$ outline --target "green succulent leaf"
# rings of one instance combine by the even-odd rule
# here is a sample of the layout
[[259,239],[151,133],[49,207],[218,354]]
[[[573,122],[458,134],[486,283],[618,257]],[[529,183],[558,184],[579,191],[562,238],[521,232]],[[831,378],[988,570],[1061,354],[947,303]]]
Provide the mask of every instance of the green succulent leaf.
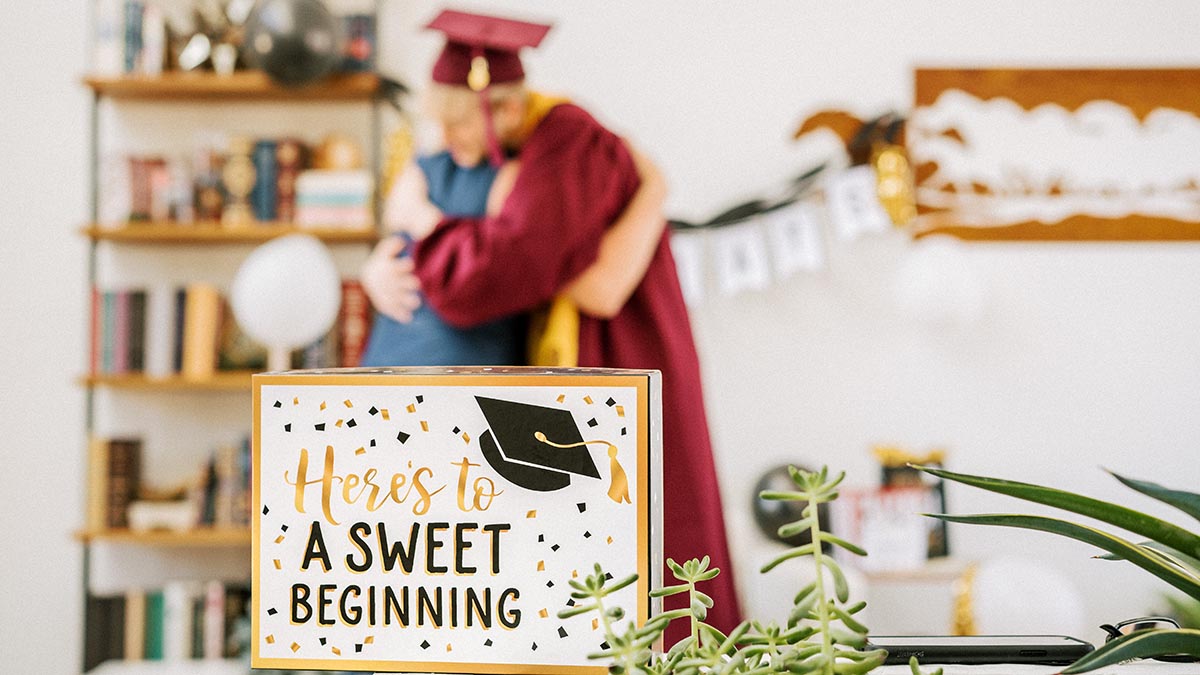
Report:
[[1155,483],[1131,479],[1110,471],[1111,475],[1123,484],[1137,491],[1174,507],[1195,519],[1200,521],[1200,494],[1185,491],[1169,489]]
[[596,610],[598,606],[594,605],[580,605],[562,610],[557,613],[558,618],[564,619],[576,616],[588,612]]
[[1194,598],[1200,599],[1200,582],[1175,566],[1163,562],[1159,557],[1150,555],[1133,543],[1097,529],[1057,519],[1039,516],[1003,514],[987,514],[964,516],[954,516],[940,514],[931,516],[948,522],[1002,526],[1043,531],[1064,536],[1096,546],[1140,567]]
[[1192,629],[1173,629],[1171,630],[1148,630],[1138,631],[1108,643],[1080,659],[1061,672],[1065,675],[1088,672],[1129,659],[1181,654],[1186,654],[1200,659],[1200,630]]
[[812,527],[814,520],[811,518],[803,518],[800,520],[788,523],[778,528],[777,533],[781,538],[789,538],[807,531]]
[[820,540],[825,541],[840,547],[847,551],[860,556],[868,556],[867,551],[857,545],[831,534],[822,532]]
[[687,592],[689,588],[689,584],[679,584],[671,586],[655,589],[650,592],[651,597],[664,597],[681,593]]
[[[908,663],[912,675],[925,675],[920,668],[918,660],[916,656],[911,656]],[[943,668],[936,668],[929,673],[929,675],[943,675]]]
[[916,466],[920,470],[938,477],[1021,499],[1062,509],[1102,521],[1128,531],[1136,533],[1195,557],[1200,557],[1200,537],[1178,526],[1145,513],[1100,500],[1069,492],[1032,484],[958,473],[930,467]]
[[814,550],[812,543],[791,549],[780,555],[762,567],[760,571],[764,573],[769,571],[787,560],[811,554]]

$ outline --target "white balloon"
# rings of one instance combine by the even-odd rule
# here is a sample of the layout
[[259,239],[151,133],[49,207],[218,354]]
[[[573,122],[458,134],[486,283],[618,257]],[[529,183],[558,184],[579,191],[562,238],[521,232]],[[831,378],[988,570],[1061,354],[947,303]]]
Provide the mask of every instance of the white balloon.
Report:
[[274,239],[256,248],[240,266],[232,284],[230,298],[232,309],[239,325],[248,335],[274,349],[294,349],[311,343],[326,333],[336,320],[341,300],[341,286],[340,277],[328,249],[312,235],[294,234]]

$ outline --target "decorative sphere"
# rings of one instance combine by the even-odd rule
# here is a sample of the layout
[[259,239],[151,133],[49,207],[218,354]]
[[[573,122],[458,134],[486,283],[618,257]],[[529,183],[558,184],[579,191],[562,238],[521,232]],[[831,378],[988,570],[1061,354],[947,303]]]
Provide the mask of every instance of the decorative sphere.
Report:
[[239,267],[231,286],[230,303],[238,324],[251,337],[269,347],[293,349],[309,344],[324,335],[336,320],[341,300],[341,286],[340,277],[329,251],[319,240],[310,235],[294,234],[274,239],[256,248]]
[[342,37],[339,22],[320,0],[264,0],[259,2],[248,21],[244,47],[247,51],[247,60],[263,70],[275,81],[286,86],[301,86],[317,80],[330,73],[342,60]]
[[[800,546],[811,542],[811,534],[806,531],[787,538],[780,537],[777,531],[780,527],[803,518],[802,511],[808,502],[794,501],[768,500],[758,496],[764,491],[775,491],[782,492],[799,490],[792,479],[787,464],[769,470],[760,477],[753,490],[753,510],[755,521],[763,534],[770,540],[784,543],[790,546]],[[818,508],[818,517],[824,530],[829,531],[829,520],[827,504],[820,504]]]

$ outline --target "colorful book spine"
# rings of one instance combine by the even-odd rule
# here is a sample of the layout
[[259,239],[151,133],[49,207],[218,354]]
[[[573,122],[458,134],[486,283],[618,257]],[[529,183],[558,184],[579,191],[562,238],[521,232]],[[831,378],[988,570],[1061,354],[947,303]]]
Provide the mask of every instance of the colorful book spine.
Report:
[[91,311],[90,318],[89,374],[96,375],[101,373],[101,349],[103,341],[103,294],[99,289],[93,286],[90,291]]
[[338,340],[340,356],[340,366],[345,367],[359,367],[369,333],[371,317],[371,307],[370,302],[360,281],[356,279],[343,279],[342,284],[342,300],[337,324],[339,328]]
[[216,370],[217,356],[217,343],[221,322],[221,298],[218,290],[213,286],[201,282],[188,285],[183,329],[182,366],[181,374],[190,379],[206,379],[211,377]]
[[130,296],[128,291],[115,291],[114,310],[114,323],[111,373],[125,373],[129,371],[129,345],[130,325],[129,321],[130,311]]
[[296,203],[296,185],[298,177],[303,167],[303,145],[297,139],[283,139],[278,142],[276,155],[277,161],[276,168],[277,172],[276,191],[276,212],[278,221],[289,223],[294,222]]
[[135,438],[111,439],[108,443],[107,508],[107,527],[114,529],[123,529],[129,527],[128,510],[130,503],[136,499],[140,479],[141,441]]
[[145,659],[146,592],[141,589],[131,589],[125,593],[125,606],[124,657],[125,661],[139,661]]
[[109,447],[107,438],[93,437],[89,440],[88,459],[88,484],[87,489],[86,526],[87,530],[95,532],[107,529],[108,523],[109,484],[108,480],[109,470]]
[[376,27],[375,16],[371,14],[351,14],[343,18],[345,41],[342,70],[350,72],[358,72],[371,71],[375,69],[376,43]]
[[115,365],[114,347],[117,331],[117,293],[113,291],[103,291],[102,296],[102,322],[100,371],[109,374],[116,372]]
[[255,217],[259,222],[270,222],[277,220],[277,211],[276,207],[278,179],[277,170],[277,142],[270,140],[261,140],[255,143],[252,155],[256,178],[250,198]]
[[124,72],[131,73],[140,70],[142,60],[143,44],[143,28],[145,5],[141,0],[126,0],[124,6]]
[[145,290],[140,289],[128,292],[128,332],[126,341],[127,355],[126,361],[127,371],[140,373],[145,371],[147,304],[147,294]]
[[163,622],[164,616],[164,598],[162,590],[154,590],[146,592],[145,628],[145,636],[144,640],[145,650],[145,660],[162,660],[164,656],[163,646],[164,630]]

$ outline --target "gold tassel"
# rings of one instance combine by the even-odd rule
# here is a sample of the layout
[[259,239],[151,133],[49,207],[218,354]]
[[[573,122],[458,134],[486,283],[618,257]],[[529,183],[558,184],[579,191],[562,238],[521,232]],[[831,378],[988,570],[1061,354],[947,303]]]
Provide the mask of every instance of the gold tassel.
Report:
[[574,367],[578,365],[579,325],[579,318],[576,306],[566,295],[560,295],[554,299],[548,307],[533,314],[530,324],[528,347],[528,361],[530,365],[548,367]]
[[607,492],[608,496],[616,503],[632,503],[628,491],[628,478],[617,458],[618,450],[616,445],[604,440],[585,441],[566,445],[549,441],[543,432],[537,431],[534,435],[538,441],[559,449],[566,449],[589,445],[601,444],[607,446],[607,453],[610,459],[610,486]]

